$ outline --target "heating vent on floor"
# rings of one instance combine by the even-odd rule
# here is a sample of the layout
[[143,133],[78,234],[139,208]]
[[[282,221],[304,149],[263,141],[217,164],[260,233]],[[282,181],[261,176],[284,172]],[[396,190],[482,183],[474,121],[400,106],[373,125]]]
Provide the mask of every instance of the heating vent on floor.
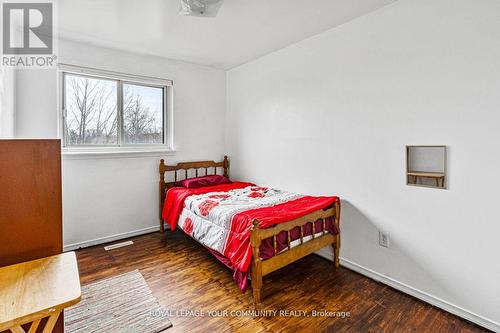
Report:
[[105,250],[108,251],[110,250],[119,248],[135,244],[132,242],[134,241],[125,241],[127,242],[123,242],[114,244],[107,246],[104,247]]

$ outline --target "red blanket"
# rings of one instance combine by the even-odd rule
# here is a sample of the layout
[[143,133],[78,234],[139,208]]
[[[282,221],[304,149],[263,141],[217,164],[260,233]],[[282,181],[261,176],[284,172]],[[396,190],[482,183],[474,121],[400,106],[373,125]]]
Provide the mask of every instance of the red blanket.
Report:
[[[258,219],[260,228],[266,228],[301,217],[320,209],[326,208],[340,199],[337,197],[323,197],[301,196],[296,199],[273,205],[259,208],[251,209],[236,213],[232,216],[230,228],[223,250],[219,250],[224,256],[228,258],[236,269],[242,272],[247,272],[251,261],[252,255],[250,243],[250,232],[252,225],[252,219]],[[172,230],[174,230],[178,222],[183,209],[186,198],[192,195],[205,194],[213,192],[226,192],[237,189],[241,189],[254,185],[250,183],[240,182],[235,183],[192,189],[178,187],[170,189],[167,193],[165,204],[163,210],[163,217],[166,222],[170,224]],[[196,228],[196,220],[194,224],[195,233],[193,233],[193,224],[194,216],[190,216],[193,218],[185,218],[190,221],[183,229],[188,230],[188,234],[195,238]],[[267,188],[256,188],[257,191],[250,190],[250,194],[263,195],[258,193]],[[213,204],[218,204],[212,201]]]
[[305,196],[298,199],[273,206],[249,210],[234,215],[231,227],[231,237],[228,238],[224,255],[229,258],[237,268],[243,272],[247,272],[252,256],[252,252],[250,244],[250,231],[252,227],[252,221],[256,218],[259,222],[259,228],[266,228],[304,216],[318,210],[329,206],[340,199],[337,197],[319,197]]
[[226,192],[232,190],[254,185],[255,184],[244,182],[234,182],[229,184],[224,184],[213,186],[197,188],[193,188],[175,187],[168,190],[165,201],[162,214],[163,220],[169,224],[172,231],[175,230],[178,220],[184,206],[184,202],[187,197],[191,195],[203,194],[213,192]]

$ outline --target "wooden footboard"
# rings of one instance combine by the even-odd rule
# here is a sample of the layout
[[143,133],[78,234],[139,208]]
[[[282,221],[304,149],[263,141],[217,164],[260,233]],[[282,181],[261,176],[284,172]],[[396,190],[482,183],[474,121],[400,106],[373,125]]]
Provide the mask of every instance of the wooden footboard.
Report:
[[[340,245],[340,230],[339,226],[340,212],[340,202],[336,202],[332,207],[316,211],[300,218],[291,221],[276,225],[275,227],[263,229],[259,228],[259,221],[254,219],[251,233],[252,259],[251,268],[252,284],[254,303],[255,307],[259,309],[261,302],[261,296],[262,280],[264,276],[329,245],[333,247],[335,267],[339,267]],[[262,240],[273,237],[274,249],[274,256],[268,259],[260,259],[260,247]],[[284,231],[287,231],[288,248],[278,254],[277,250],[277,235]],[[300,244],[292,248],[290,233],[296,227],[300,227]],[[339,234],[334,235],[326,231],[325,220],[332,217]],[[312,223],[313,231],[311,240],[304,242],[304,228],[308,223]],[[315,237],[314,222],[321,218],[323,221],[322,235]]]

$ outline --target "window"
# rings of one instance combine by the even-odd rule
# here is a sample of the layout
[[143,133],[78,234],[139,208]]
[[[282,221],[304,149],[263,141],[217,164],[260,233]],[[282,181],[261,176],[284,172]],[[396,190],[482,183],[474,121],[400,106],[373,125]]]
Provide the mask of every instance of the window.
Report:
[[68,148],[119,147],[169,146],[168,100],[170,93],[171,81],[140,77],[90,70],[61,70],[62,102],[62,127],[64,146]]
[[123,84],[123,122],[124,140],[126,144],[154,144],[163,143],[163,108],[164,92],[162,88],[135,85],[126,83],[128,84]]
[[65,89],[64,93],[65,99],[65,143],[68,146],[83,145],[118,145],[117,112],[117,82],[115,81],[65,74]]

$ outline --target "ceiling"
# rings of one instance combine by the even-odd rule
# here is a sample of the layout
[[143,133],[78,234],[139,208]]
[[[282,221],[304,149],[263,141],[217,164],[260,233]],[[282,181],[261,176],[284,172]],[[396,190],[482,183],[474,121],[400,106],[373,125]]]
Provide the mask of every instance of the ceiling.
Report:
[[224,69],[229,69],[368,13],[397,0],[225,0],[216,18],[201,18],[178,15],[181,0],[60,0],[58,4],[58,29],[60,38],[79,41],[144,54],[149,54],[201,64]]

